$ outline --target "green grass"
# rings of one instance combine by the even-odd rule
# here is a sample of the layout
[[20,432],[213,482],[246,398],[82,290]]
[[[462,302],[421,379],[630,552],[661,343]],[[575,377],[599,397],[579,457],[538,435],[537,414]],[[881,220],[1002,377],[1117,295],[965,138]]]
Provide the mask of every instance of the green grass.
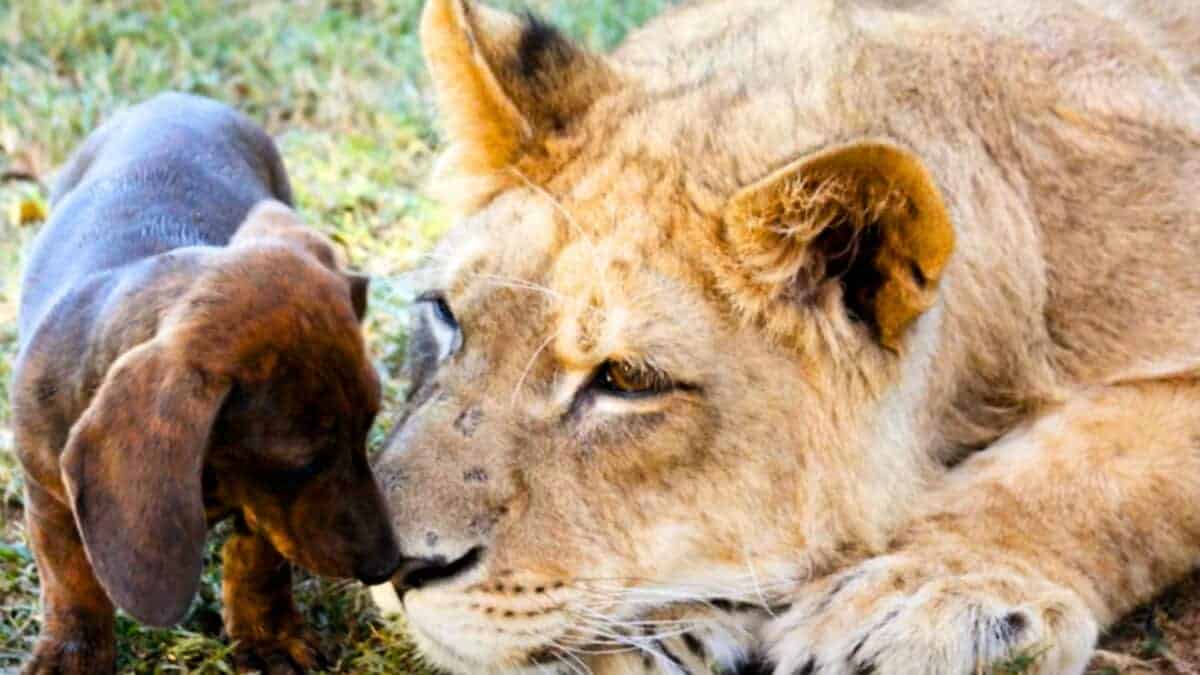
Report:
[[1020,675],[1030,672],[1049,648],[1043,645],[1037,645],[1033,647],[1021,650],[995,666],[991,670],[991,675]]
[[[375,276],[368,333],[391,402],[374,435],[377,443],[398,408],[405,308],[409,299],[396,277],[415,263],[447,224],[439,206],[423,197],[421,188],[439,140],[415,31],[420,0],[330,0],[307,2],[225,0],[0,0],[0,173],[28,174],[37,180],[0,181],[0,673],[17,666],[28,653],[38,629],[36,573],[21,525],[21,480],[13,454],[7,389],[16,340],[15,322],[21,257],[39,222],[21,224],[13,216],[20,203],[46,204],[45,185],[55,168],[88,133],[115,110],[166,89],[185,90],[230,102],[267,126],[281,146],[305,217],[344,245],[351,263]],[[311,624],[321,630],[336,673],[419,673],[399,627],[380,623],[358,585],[303,578],[296,587]],[[219,566],[210,555],[201,595],[187,621],[175,630],[150,630],[124,618],[118,622],[121,671],[141,673],[229,673],[228,646],[219,636]],[[669,0],[532,0],[530,7],[596,48],[610,47]],[[493,2],[513,10],[526,7],[516,0]]]

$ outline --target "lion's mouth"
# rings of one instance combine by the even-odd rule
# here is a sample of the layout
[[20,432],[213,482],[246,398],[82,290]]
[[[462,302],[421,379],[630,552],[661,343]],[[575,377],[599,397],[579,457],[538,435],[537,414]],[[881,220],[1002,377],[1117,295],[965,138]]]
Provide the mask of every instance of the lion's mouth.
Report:
[[457,650],[448,643],[444,641],[430,632],[425,630],[418,624],[409,623],[409,628],[420,636],[419,637],[439,650],[443,652],[454,660],[464,663],[472,663],[475,661]]
[[457,673],[524,673],[538,667],[561,661],[561,650],[555,656],[555,647],[570,628],[569,618],[552,583],[544,584],[531,580],[521,583],[508,578],[501,582],[493,581],[460,587],[450,583],[433,583],[414,588],[402,582],[390,584],[386,588],[388,595],[393,597],[391,606],[403,611],[414,640],[426,658],[443,669]]
[[458,558],[448,562],[441,556],[433,558],[407,558],[391,578],[391,583],[402,603],[405,594],[411,590],[428,587],[458,579],[481,564],[485,548],[476,545]]
[[[552,584],[506,581],[456,588],[451,584],[435,583],[417,589],[399,580],[375,589],[389,597],[380,607],[403,612],[416,643],[427,658],[452,673],[498,672],[515,673],[541,672],[580,657],[564,657],[564,651],[580,655],[626,651],[637,654],[682,653],[698,644],[706,644],[701,660],[723,663],[722,667],[738,668],[757,647],[753,638],[765,617],[786,612],[786,607],[719,597],[641,606],[632,612],[609,607],[597,618],[589,611],[582,621],[572,607],[588,604],[568,590],[542,595],[530,592]],[[589,624],[603,620],[607,629],[593,633]],[[528,586],[524,595],[513,595],[524,586]],[[670,628],[661,636],[657,631],[664,626]],[[735,659],[721,654],[741,654]],[[693,623],[695,630],[682,628]]]

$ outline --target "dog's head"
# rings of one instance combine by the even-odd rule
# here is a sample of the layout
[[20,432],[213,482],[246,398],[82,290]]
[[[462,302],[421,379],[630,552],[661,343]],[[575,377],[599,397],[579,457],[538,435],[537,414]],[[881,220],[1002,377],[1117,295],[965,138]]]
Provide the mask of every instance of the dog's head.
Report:
[[73,427],[62,460],[62,470],[82,537],[94,570],[116,604],[146,623],[168,624],[182,617],[198,584],[208,508],[231,509],[290,560],[319,574],[377,581],[388,576],[400,557],[366,453],[367,434],[380,404],[380,384],[367,356],[359,324],[366,307],[366,279],[340,271],[331,245],[279,203],[267,203],[252,211],[230,246],[211,255],[185,294],[169,302],[154,338],[125,353],[111,366],[90,405]]

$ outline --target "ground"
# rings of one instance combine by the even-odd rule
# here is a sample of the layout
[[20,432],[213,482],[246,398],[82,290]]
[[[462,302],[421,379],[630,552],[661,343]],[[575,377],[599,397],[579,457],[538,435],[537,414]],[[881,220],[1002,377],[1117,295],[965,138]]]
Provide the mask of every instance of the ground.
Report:
[[[406,292],[400,276],[414,265],[445,226],[439,207],[421,196],[426,171],[439,142],[415,34],[420,0],[325,0],[301,3],[273,0],[123,0],[119,2],[0,0],[0,674],[14,670],[29,650],[38,628],[36,572],[21,529],[21,481],[12,453],[7,384],[16,341],[15,322],[21,255],[45,215],[47,184],[55,168],[87,133],[114,110],[168,88],[188,91],[228,101],[264,123],[282,147],[304,217],[342,243],[352,264],[374,275],[369,338],[392,403],[403,387],[399,374]],[[336,673],[422,674],[401,627],[378,619],[359,585],[306,578],[299,583],[301,601],[312,622],[322,633]],[[1094,673],[1200,673],[1200,575],[1124,622],[1104,644],[1112,652],[1097,660]],[[120,619],[120,670],[131,673],[226,673],[228,646],[221,640],[218,595],[220,568],[214,559],[207,567],[201,595],[183,627],[154,631]],[[528,5],[595,47],[607,47],[673,0],[532,0]],[[374,434],[377,444],[392,420],[385,414]],[[494,0],[492,4],[520,9],[519,0]]]

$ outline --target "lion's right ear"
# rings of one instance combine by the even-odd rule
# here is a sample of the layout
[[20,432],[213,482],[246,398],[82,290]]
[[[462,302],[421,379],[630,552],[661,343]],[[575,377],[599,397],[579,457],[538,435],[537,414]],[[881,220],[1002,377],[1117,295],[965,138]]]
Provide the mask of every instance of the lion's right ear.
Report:
[[491,174],[515,161],[525,149],[566,126],[616,83],[616,76],[605,60],[563,37],[557,30],[531,16],[521,18],[465,0],[428,0],[422,17],[421,40],[445,126],[452,143],[449,172],[479,176]]
[[60,465],[78,528],[94,572],[113,602],[140,621],[157,627],[176,623],[184,616],[199,585],[206,526],[201,483],[205,453],[216,416],[231,385],[227,378],[213,376],[187,363],[181,355],[173,354],[166,339],[161,337],[128,351],[112,365],[89,407],[72,428]]
[[940,279],[955,247],[955,232],[939,189],[920,159],[908,150],[886,140],[866,139],[829,148],[800,158],[733,196],[726,208],[724,237],[738,263],[740,274],[730,276],[746,280],[741,296],[753,296],[746,309],[769,315],[771,309],[820,296],[825,289],[839,288],[847,315],[868,323],[881,346],[898,351],[910,326],[935,303]]

